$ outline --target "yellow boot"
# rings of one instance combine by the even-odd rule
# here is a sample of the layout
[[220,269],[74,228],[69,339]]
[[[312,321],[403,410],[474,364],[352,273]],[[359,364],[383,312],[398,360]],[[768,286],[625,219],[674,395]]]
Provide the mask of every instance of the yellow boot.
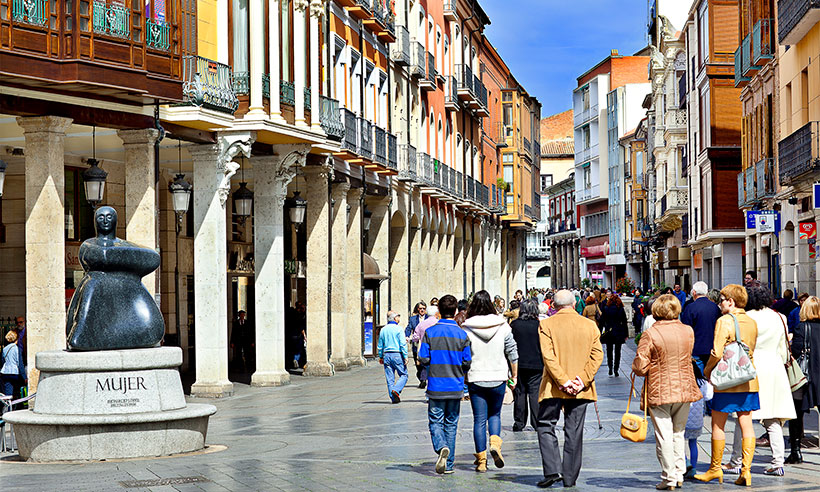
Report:
[[497,468],[503,468],[505,464],[503,457],[501,454],[502,439],[496,435],[490,435],[490,453],[493,457],[494,463]]
[[483,451],[479,453],[474,453],[475,458],[474,464],[478,466],[475,467],[476,472],[482,473],[487,471],[487,460],[486,451]]
[[751,474],[750,470],[755,450],[756,438],[752,437],[753,438],[742,438],[742,466],[740,476],[735,482],[736,485],[744,485],[748,487],[751,486]]
[[721,466],[725,443],[725,440],[713,440],[711,442],[712,444],[710,468],[704,473],[695,475],[694,478],[700,481],[708,482],[716,478],[719,480],[719,483],[723,483],[723,471]]

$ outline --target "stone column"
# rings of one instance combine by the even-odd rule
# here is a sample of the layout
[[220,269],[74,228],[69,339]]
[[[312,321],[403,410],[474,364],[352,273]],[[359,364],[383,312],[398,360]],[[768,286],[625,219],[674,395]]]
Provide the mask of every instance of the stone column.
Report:
[[26,274],[25,293],[26,300],[28,380],[30,393],[35,393],[40,373],[35,367],[35,356],[40,351],[64,349],[66,345],[65,286],[65,238],[64,193],[65,189],[64,148],[65,133],[73,119],[51,116],[17,118],[18,125],[23,128],[25,141],[25,270]]
[[363,188],[355,188],[348,191],[347,202],[350,208],[345,247],[347,254],[346,277],[345,281],[346,291],[346,306],[345,349],[347,366],[364,366],[362,339],[363,335],[362,290],[362,273],[361,269],[362,253],[362,229],[361,225],[362,213],[361,200]]
[[307,188],[305,197],[307,201],[306,226],[308,259],[306,268],[307,272],[307,284],[306,288],[307,308],[307,363],[304,369],[304,376],[333,376],[333,368],[328,359],[328,267],[330,263],[328,245],[330,213],[328,199],[328,178],[333,174],[332,161],[321,165],[304,167]]
[[[371,251],[372,258],[378,263],[381,273],[386,275],[389,267],[389,229],[390,225],[389,208],[389,198],[380,198],[372,197],[368,202],[368,209],[372,212],[370,229],[368,233],[369,240],[372,246]],[[387,306],[389,291],[389,282],[386,280],[380,283],[379,294],[379,299],[382,306]],[[374,318],[374,324],[386,324],[386,314],[387,310],[383,307],[380,311],[378,319]]]
[[[153,249],[157,249],[157,213],[154,148],[154,144],[159,135],[158,130],[150,128],[135,130],[119,130],[117,134],[123,142],[124,151],[125,185],[125,206],[126,240]],[[142,281],[151,295],[155,297],[157,290],[157,272],[153,272],[143,277]]]
[[225,205],[230,191],[230,180],[240,166],[231,160],[240,153],[249,156],[251,145],[256,135],[247,131],[219,135],[217,144],[192,146],[189,151],[193,161],[194,175],[193,207],[195,236],[194,241],[194,285],[196,344],[196,380],[191,389],[191,395],[202,397],[219,397],[233,395],[233,385],[228,379],[228,343],[227,330],[228,312],[226,291],[227,287],[227,221]]
[[268,49],[270,73],[269,71],[270,85],[269,110],[271,119],[280,123],[285,122],[281,112],[280,97],[280,81],[281,77],[280,70],[280,47],[279,34],[280,0],[269,0],[268,8],[269,50]]
[[346,350],[346,328],[347,308],[346,304],[348,300],[346,291],[347,269],[347,229],[348,225],[347,202],[347,196],[351,186],[348,182],[333,183],[332,190],[332,234],[331,283],[331,326],[332,330],[331,347],[331,362],[336,370],[344,371],[348,369]]
[[320,69],[319,65],[321,54],[321,45],[319,37],[319,23],[323,17],[325,8],[323,0],[311,0],[309,26],[310,44],[312,52],[309,57],[310,61],[310,81],[311,95],[310,99],[311,109],[311,126],[314,131],[319,132],[324,132],[321,128],[320,83]]
[[249,15],[250,21],[249,30],[250,58],[249,74],[250,80],[249,86],[250,92],[249,110],[245,118],[264,118],[264,112],[262,90],[262,78],[264,71],[264,37],[265,33],[264,16],[264,0],[249,0]]
[[299,168],[304,166],[306,155],[310,151],[310,146],[288,145],[275,145],[275,155],[252,159],[254,174],[254,239],[255,277],[254,290],[255,294],[256,370],[251,379],[252,386],[276,386],[290,383],[285,360],[284,249],[284,226],[283,207],[288,185],[295,176]]
[[307,61],[306,44],[306,11],[309,7],[309,0],[294,0],[293,15],[293,27],[294,84],[295,96],[294,100],[295,112],[295,125],[304,127],[307,126],[305,116],[305,101],[304,92],[306,85],[306,65]]
[[392,260],[391,267],[391,286],[392,292],[390,309],[394,310],[402,315],[401,322],[409,318],[410,314],[405,311],[409,301],[409,293],[407,292],[408,258],[408,243],[407,220],[402,214],[398,214],[390,223],[391,229],[390,247]]

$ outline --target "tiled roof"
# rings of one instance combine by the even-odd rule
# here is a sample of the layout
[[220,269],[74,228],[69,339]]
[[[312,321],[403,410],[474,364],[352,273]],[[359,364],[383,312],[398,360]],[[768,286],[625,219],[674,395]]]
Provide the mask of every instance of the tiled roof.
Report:
[[541,155],[546,156],[570,156],[574,155],[574,140],[570,139],[566,139],[562,140],[555,140],[546,142],[541,145]]

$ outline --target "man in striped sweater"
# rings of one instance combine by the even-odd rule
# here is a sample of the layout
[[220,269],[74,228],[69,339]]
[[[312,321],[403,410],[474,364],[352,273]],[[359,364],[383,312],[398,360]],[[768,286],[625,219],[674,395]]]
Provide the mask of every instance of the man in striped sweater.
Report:
[[460,403],[463,395],[464,375],[469,369],[472,360],[470,342],[465,333],[453,319],[457,308],[457,299],[451,295],[445,295],[439,301],[438,307],[441,318],[438,323],[425,331],[418,353],[420,362],[428,367],[428,384],[427,389],[429,426],[434,450],[438,455],[435,468],[437,473],[453,473],[456,432],[460,413]]

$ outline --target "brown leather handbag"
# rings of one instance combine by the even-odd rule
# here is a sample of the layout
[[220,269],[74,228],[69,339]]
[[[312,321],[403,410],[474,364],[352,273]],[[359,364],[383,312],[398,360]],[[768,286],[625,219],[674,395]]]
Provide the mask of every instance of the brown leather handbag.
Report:
[[627,411],[622,417],[620,431],[621,436],[625,439],[634,442],[643,442],[646,438],[648,424],[647,420],[648,398],[646,391],[643,391],[642,398],[644,405],[644,417],[630,413],[631,399],[635,389],[635,374],[633,373],[631,377],[631,388],[629,393]]

